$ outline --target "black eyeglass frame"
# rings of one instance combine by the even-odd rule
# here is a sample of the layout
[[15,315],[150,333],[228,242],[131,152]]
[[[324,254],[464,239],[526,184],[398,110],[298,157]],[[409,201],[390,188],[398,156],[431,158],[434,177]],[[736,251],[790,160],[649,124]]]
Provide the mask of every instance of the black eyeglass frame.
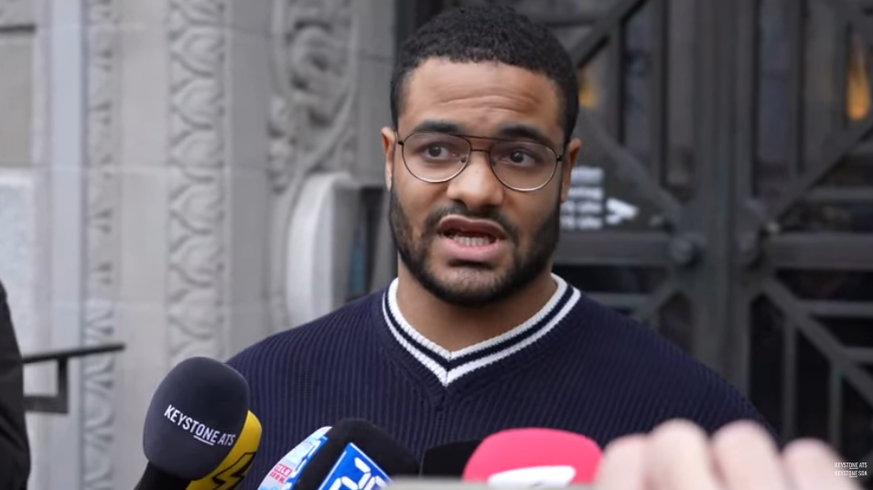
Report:
[[[496,163],[490,152],[493,146],[486,149],[475,149],[471,139],[483,140],[495,143],[512,143],[520,140],[473,136],[451,133],[447,133],[432,131],[420,131],[414,132],[401,139],[395,129],[395,143],[401,147],[401,158],[407,171],[417,179],[423,182],[437,184],[448,182],[460,175],[467,167],[472,159],[470,158],[473,152],[482,152],[486,154],[493,174],[501,184],[510,189],[519,192],[534,192],[543,188],[552,181],[563,161],[566,152],[559,155],[552,147],[535,141],[521,140],[528,144],[534,144],[545,148],[555,155],[555,163],[549,177],[541,184],[532,188],[517,188],[506,183],[495,169]],[[458,170],[447,178],[433,180],[421,177],[411,170],[405,156],[405,144],[408,139],[421,134],[438,134],[444,136],[450,136],[458,138],[466,142],[470,149]]]

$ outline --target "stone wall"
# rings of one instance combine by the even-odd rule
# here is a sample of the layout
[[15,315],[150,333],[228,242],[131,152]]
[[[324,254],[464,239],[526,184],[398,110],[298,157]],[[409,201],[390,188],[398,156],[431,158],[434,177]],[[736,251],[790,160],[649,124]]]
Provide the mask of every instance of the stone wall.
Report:
[[[223,359],[273,332],[290,327],[283,307],[284,249],[288,220],[307,174],[345,169],[366,183],[382,185],[382,165],[378,129],[388,122],[388,87],[393,49],[394,0],[0,0],[0,217],[0,278],[8,288],[18,333],[24,352],[123,341],[127,351],[74,363],[72,411],[67,415],[30,415],[28,419],[34,453],[32,489],[68,488],[99,489],[131,488],[145,464],[141,448],[142,422],[152,391],[168,369],[187,356],[202,355]],[[52,391],[50,370],[27,368],[27,391]]]

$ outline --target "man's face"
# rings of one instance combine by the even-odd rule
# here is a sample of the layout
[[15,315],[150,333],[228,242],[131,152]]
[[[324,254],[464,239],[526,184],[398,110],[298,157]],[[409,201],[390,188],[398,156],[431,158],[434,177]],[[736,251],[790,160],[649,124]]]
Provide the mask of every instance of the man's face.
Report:
[[[440,59],[431,59],[419,66],[406,80],[396,134],[389,128],[383,128],[382,137],[386,160],[386,182],[391,194],[389,217],[393,236],[403,267],[432,294],[448,303],[468,307],[480,306],[505,299],[550,269],[552,256],[558,239],[560,206],[568,193],[570,172],[581,145],[575,139],[564,149],[558,93],[547,77],[523,69],[496,63],[455,63]],[[444,183],[428,183],[416,178],[404,164],[401,146],[395,143],[424,128],[442,128],[468,137],[474,150],[488,150],[494,143],[492,139],[529,141],[547,145],[564,158],[556,174],[546,186],[531,192],[521,192],[505,187],[495,175],[485,152],[473,151],[467,166],[459,175]],[[430,148],[431,155],[441,155],[443,150]]]

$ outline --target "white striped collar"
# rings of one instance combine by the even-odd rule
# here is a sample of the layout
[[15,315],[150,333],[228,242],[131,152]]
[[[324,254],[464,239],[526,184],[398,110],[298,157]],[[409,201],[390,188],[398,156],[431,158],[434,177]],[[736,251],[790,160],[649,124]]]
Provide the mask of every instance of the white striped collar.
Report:
[[534,344],[555,328],[579,301],[581,293],[557,275],[551,274],[558,287],[547,303],[527,321],[498,336],[454,352],[446,350],[424,337],[407,322],[400,311],[397,302],[398,279],[394,279],[383,298],[382,307],[385,320],[393,337],[403,348],[436,376],[445,387],[452,382],[471,372],[504,359]]

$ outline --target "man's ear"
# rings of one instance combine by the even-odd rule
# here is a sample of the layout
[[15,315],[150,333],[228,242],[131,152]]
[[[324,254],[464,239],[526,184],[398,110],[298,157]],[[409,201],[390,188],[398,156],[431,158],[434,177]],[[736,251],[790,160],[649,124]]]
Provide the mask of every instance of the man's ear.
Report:
[[577,138],[573,138],[566,147],[561,168],[562,175],[561,184],[561,196],[560,203],[566,202],[571,185],[571,176],[574,165],[575,166],[582,147],[581,141]]
[[396,132],[391,128],[387,127],[383,127],[381,131],[381,138],[384,156],[384,168],[386,189],[391,190],[392,188],[394,164],[396,144]]

